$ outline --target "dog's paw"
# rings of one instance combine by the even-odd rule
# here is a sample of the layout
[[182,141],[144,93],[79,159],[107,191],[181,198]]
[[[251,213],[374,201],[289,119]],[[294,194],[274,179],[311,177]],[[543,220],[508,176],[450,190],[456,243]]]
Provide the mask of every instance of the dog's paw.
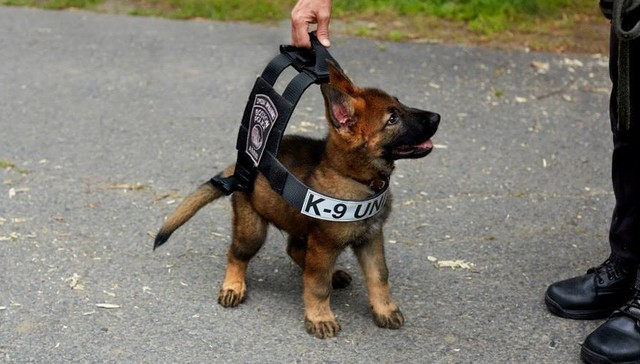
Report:
[[404,322],[404,317],[399,309],[395,309],[395,310],[385,315],[374,312],[373,313],[374,322],[378,327],[392,329],[398,329],[403,326]]
[[244,301],[245,297],[244,293],[239,293],[231,289],[221,289],[219,294],[218,301],[219,304],[225,307],[235,307]]
[[336,336],[340,330],[340,326],[337,320],[314,322],[305,317],[305,326],[306,330],[309,334],[321,339],[331,338]]
[[335,289],[341,289],[345,288],[349,286],[352,280],[351,276],[346,272],[341,270],[335,270],[332,276],[332,287]]

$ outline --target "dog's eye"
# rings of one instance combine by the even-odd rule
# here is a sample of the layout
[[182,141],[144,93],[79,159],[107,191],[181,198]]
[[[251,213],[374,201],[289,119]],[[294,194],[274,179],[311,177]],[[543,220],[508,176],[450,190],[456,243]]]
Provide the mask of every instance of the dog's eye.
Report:
[[387,119],[387,124],[391,125],[395,124],[399,121],[399,117],[397,113],[393,112],[392,111],[388,120]]

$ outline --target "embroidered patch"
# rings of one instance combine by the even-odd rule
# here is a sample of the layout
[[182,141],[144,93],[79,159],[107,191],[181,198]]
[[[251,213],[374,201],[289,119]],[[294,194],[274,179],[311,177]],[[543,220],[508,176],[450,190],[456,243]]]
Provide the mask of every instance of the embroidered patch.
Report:
[[269,135],[278,116],[278,112],[273,102],[267,95],[261,94],[256,94],[250,117],[248,134],[246,146],[246,152],[252,160],[255,166],[259,165],[261,159],[267,143]]

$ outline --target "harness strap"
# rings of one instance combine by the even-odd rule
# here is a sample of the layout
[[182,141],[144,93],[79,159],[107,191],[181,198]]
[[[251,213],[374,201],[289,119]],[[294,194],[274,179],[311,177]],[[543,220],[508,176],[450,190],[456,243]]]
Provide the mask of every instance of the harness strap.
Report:
[[273,86],[281,73],[288,67],[292,64],[292,58],[285,53],[281,53],[270,61],[268,65],[265,68],[261,76],[266,82]]

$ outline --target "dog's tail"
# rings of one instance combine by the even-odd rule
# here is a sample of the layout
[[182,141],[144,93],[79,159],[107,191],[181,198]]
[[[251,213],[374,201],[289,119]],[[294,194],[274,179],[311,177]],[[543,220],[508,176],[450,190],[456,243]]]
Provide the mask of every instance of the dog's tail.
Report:
[[167,219],[155,237],[154,250],[166,242],[175,230],[176,230],[194,216],[201,208],[224,195],[222,191],[214,186],[211,181],[208,181],[186,197],[182,203],[177,208]]

